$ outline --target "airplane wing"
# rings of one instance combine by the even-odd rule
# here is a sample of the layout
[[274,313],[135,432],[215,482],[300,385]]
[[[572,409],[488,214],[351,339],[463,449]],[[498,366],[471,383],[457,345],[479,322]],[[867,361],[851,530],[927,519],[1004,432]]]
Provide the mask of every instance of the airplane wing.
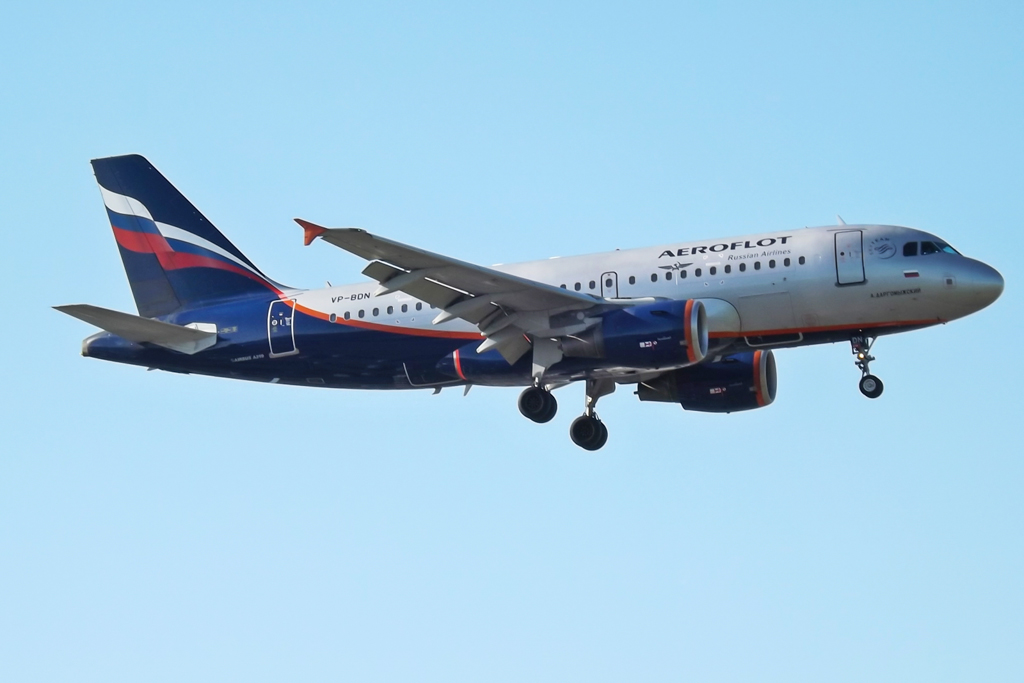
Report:
[[[479,353],[494,347],[512,364],[532,347],[525,335],[548,337],[574,333],[551,321],[552,316],[571,311],[583,311],[608,302],[601,298],[568,290],[462,261],[376,236],[357,228],[328,229],[300,219],[295,220],[305,230],[305,244],[309,244],[317,237],[370,261],[363,274],[381,283],[374,296],[400,290],[442,310],[433,323],[439,324],[457,317],[477,325],[487,338],[480,346]],[[588,322],[575,325],[581,331]]]

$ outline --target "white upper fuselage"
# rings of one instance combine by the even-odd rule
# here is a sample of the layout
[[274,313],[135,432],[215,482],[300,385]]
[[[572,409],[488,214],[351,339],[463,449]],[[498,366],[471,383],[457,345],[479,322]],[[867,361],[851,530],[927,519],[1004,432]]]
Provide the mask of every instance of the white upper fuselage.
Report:
[[[727,238],[709,239],[594,254],[495,266],[495,270],[587,294],[599,299],[701,299],[707,306],[712,337],[745,337],[752,346],[763,343],[750,337],[776,337],[788,347],[800,336],[819,332],[862,329],[883,332],[944,322],[972,313],[994,301],[1002,290],[1002,279],[992,267],[950,251],[904,256],[906,243],[932,243],[944,247],[944,241],[930,234],[906,227],[869,225],[841,225]],[[475,325],[456,319],[436,326],[431,322],[439,312],[401,292],[372,297],[377,284],[369,282],[301,292],[295,295],[299,307],[371,328],[411,329],[477,332]]]

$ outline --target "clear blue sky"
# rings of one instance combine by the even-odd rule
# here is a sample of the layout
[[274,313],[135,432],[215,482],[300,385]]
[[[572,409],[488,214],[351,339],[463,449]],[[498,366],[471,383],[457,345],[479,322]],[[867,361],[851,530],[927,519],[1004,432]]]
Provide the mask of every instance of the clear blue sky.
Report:
[[[306,3],[274,9],[251,3],[7,3],[0,6],[0,263],[11,297],[3,340],[0,469],[0,681],[40,681],[1004,681],[1024,679],[1024,466],[1020,435],[1024,363],[1020,361],[1024,166],[1024,5],[1011,3],[723,3],[713,8],[661,4]],[[874,369],[887,383],[878,402],[861,397],[848,346],[780,351],[780,397],[765,410],[728,416],[689,414],[671,405],[642,405],[626,390],[601,401],[612,438],[598,455],[573,447],[565,432],[583,402],[580,388],[563,389],[559,417],[537,426],[517,414],[516,391],[361,393],[270,386],[146,371],[78,357],[79,341],[93,329],[48,307],[81,301],[131,311],[133,304],[89,166],[89,158],[133,152],[148,156],[257,264],[278,280],[304,288],[359,279],[360,261],[322,243],[304,250],[294,215],[333,225],[353,225],[482,264],[832,223],[835,219],[920,226],[1001,270],[1008,287],[994,307],[948,326],[880,340]]]

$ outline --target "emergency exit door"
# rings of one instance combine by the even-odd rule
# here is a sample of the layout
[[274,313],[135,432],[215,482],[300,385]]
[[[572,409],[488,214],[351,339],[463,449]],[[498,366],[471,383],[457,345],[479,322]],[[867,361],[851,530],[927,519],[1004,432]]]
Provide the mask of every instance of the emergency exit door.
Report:
[[862,242],[862,231],[858,230],[835,232],[835,259],[838,285],[850,285],[863,283],[865,279]]
[[606,272],[601,275],[601,295],[605,298],[619,298],[617,272]]

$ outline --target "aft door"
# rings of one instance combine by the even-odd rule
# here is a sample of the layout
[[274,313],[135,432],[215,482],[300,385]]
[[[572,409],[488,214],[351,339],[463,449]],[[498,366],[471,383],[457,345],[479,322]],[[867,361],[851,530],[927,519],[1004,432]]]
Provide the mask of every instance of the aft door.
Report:
[[270,353],[271,358],[298,353],[295,344],[293,320],[294,316],[294,300],[279,300],[271,303],[268,314],[268,333]]
[[862,243],[862,231],[858,230],[835,232],[835,259],[838,285],[849,285],[863,283],[865,280]]
[[609,271],[602,274],[601,277],[601,295],[605,298],[618,298],[618,281],[616,272]]

